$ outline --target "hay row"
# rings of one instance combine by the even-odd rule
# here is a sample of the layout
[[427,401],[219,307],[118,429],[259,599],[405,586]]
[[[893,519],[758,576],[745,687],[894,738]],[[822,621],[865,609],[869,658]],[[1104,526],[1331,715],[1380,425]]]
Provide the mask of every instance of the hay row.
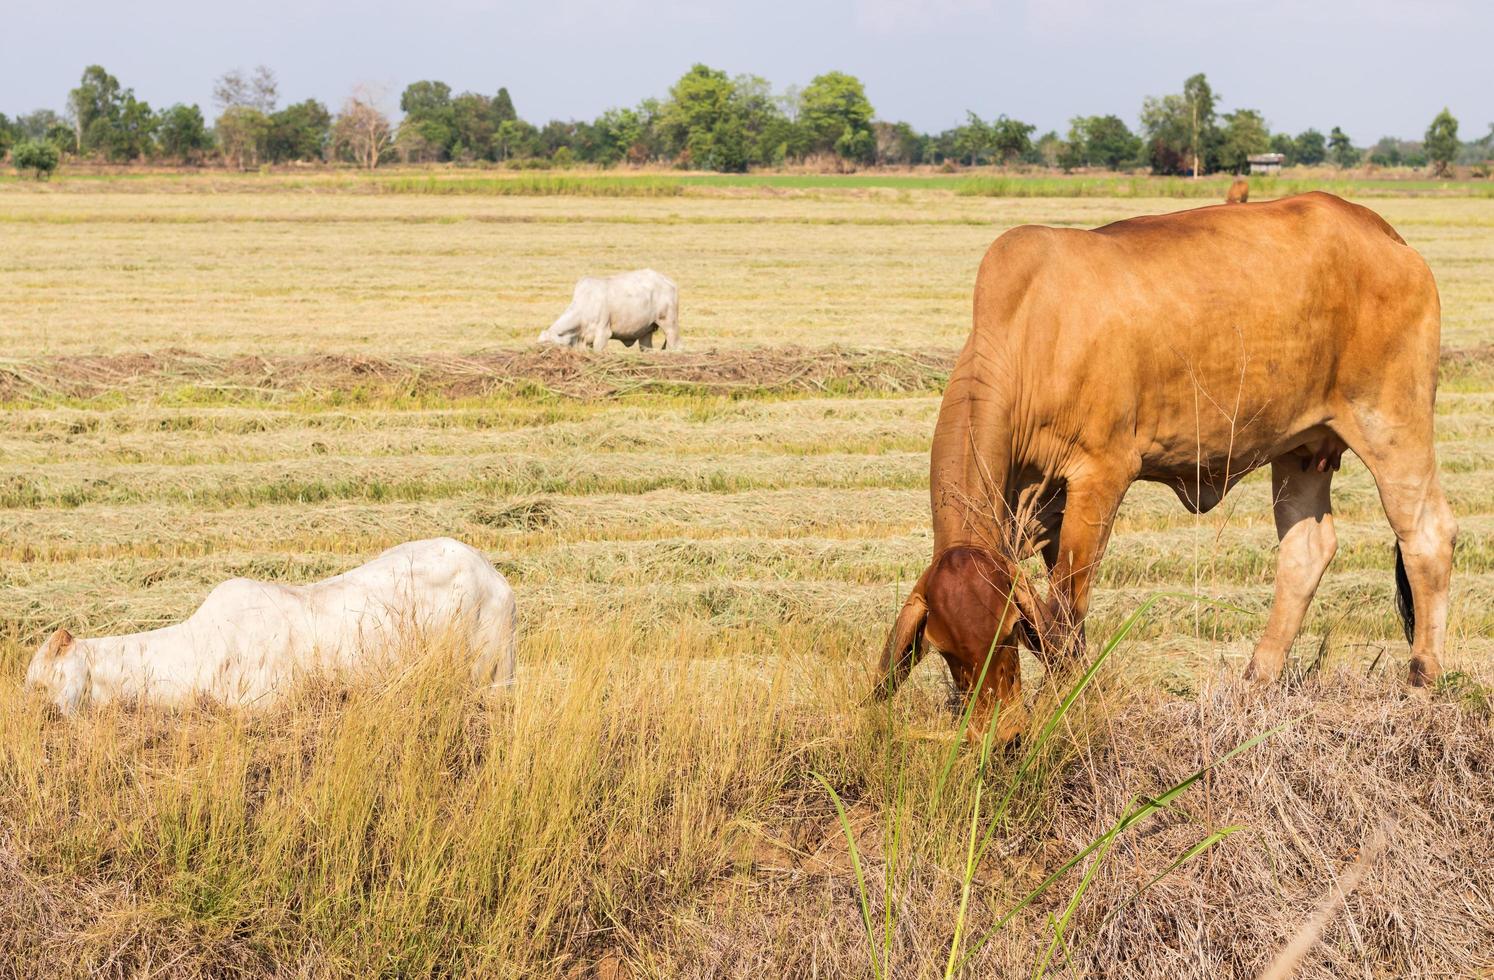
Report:
[[[274,400],[286,397],[354,392],[376,397],[467,399],[503,394],[546,394],[560,398],[601,399],[640,393],[686,395],[892,394],[941,391],[958,352],[946,348],[921,351],[839,347],[791,347],[622,355],[562,349],[497,350],[460,355],[429,354],[398,357],[329,354],[250,356],[210,355],[181,350],[0,360],[0,401],[33,403],[121,394],[136,396],[186,388],[225,400]],[[1443,350],[1443,374],[1453,378],[1482,376],[1494,370],[1494,345]]]
[[102,355],[81,355],[0,361],[0,401],[27,402],[96,398],[114,393],[140,395],[189,387],[227,399],[272,400],[286,396],[358,391],[384,396],[459,399],[505,394],[541,393],[564,398],[611,398],[638,393],[718,395],[826,393],[878,394],[937,391],[943,386],[954,360],[953,350],[909,351],[874,349],[784,347],[772,349],[619,355],[562,349],[501,350],[461,355],[420,355],[400,357],[357,355],[214,356],[179,350]]

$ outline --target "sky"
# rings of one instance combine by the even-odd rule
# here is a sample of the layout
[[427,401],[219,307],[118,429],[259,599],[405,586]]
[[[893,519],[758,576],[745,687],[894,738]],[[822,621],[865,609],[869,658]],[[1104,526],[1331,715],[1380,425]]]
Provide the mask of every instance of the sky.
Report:
[[777,90],[834,69],[860,76],[879,117],[934,132],[959,124],[969,109],[988,119],[1001,113],[1063,133],[1071,116],[1114,113],[1134,127],[1143,97],[1179,91],[1185,77],[1203,70],[1221,99],[1221,109],[1259,108],[1274,131],[1340,126],[1362,145],[1386,135],[1420,139],[1432,117],[1446,105],[1460,121],[1462,139],[1478,138],[1494,123],[1494,3],[1489,0],[1222,0],[1102,2],[1098,0],[755,0],[746,4],[704,0],[553,0],[531,3],[496,0],[261,0],[241,5],[194,0],[73,0],[51,3],[0,0],[0,111],[12,115],[43,107],[60,110],[86,64],[100,63],[154,107],[194,101],[212,118],[212,80],[229,69],[267,64],[280,79],[281,105],[314,96],[335,109],[356,83],[382,90],[391,111],[408,82],[430,78],[489,95],[506,85],[521,115],[531,121],[595,118],[602,110],[665,95],[671,83],[697,61],[731,72],[764,75]]

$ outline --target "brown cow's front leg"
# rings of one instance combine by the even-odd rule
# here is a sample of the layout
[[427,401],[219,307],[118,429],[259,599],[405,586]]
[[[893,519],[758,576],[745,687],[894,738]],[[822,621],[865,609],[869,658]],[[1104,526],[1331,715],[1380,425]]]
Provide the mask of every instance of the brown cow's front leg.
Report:
[[1280,541],[1274,599],[1266,629],[1256,646],[1245,676],[1248,681],[1267,684],[1279,675],[1321,579],[1337,548],[1330,495],[1334,466],[1305,465],[1296,457],[1284,456],[1272,462],[1272,487],[1275,524]]
[[1056,560],[1051,571],[1052,585],[1048,607],[1050,622],[1039,629],[1044,633],[1045,661],[1082,655],[1085,649],[1083,622],[1088,610],[1094,577],[1108,541],[1116,513],[1130,483],[1129,479],[1113,475],[1068,481]]

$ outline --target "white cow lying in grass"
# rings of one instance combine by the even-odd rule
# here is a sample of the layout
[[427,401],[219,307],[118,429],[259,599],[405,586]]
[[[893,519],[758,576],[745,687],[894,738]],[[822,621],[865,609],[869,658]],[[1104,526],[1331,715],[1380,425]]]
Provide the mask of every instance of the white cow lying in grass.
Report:
[[511,587],[480,552],[455,540],[443,538],[403,544],[342,575],[301,587],[235,578],[216,587],[194,614],[182,623],[144,633],[93,639],[75,639],[65,630],[57,630],[36,653],[27,672],[27,684],[40,688],[67,714],[85,705],[128,698],[163,704],[181,703],[201,694],[231,705],[269,702],[300,670],[355,667],[415,637],[462,644],[473,654],[472,673],[477,684],[510,684],[515,670],[515,600]]
[[674,352],[680,349],[677,286],[670,280],[649,268],[604,278],[585,277],[577,282],[570,305],[552,325],[539,335],[539,342],[571,347],[588,345],[601,352],[609,339],[616,338],[631,347],[635,341],[643,348],[652,348],[654,332],[663,331],[663,348]]

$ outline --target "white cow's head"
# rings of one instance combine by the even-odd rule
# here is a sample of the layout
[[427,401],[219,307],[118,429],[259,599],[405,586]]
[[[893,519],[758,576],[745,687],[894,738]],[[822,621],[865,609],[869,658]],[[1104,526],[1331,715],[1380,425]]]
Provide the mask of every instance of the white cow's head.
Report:
[[538,343],[567,347],[574,347],[582,343],[582,326],[580,318],[568,309],[548,328],[539,334]]
[[25,682],[27,687],[39,689],[66,714],[71,714],[81,707],[88,687],[89,672],[87,663],[73,636],[65,629],[58,629],[44,642],[34,655],[28,668]]

